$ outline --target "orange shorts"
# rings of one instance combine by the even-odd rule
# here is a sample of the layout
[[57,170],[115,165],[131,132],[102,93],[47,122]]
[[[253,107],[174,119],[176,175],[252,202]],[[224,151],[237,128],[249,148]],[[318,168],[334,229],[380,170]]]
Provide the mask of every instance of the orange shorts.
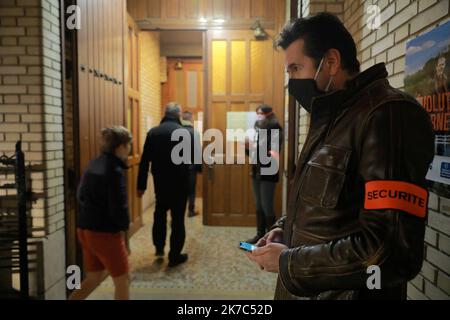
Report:
[[112,233],[96,232],[88,230],[77,229],[78,238],[82,248],[84,263],[87,272],[99,272],[106,269],[113,278],[121,276],[128,273],[129,269],[128,262],[128,255],[124,240],[121,233]]

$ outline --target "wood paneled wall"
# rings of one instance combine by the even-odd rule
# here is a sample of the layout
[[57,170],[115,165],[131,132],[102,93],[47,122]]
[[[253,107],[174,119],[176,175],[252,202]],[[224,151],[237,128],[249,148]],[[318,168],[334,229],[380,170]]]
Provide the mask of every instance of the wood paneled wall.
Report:
[[126,63],[124,46],[126,42],[126,0],[77,0],[81,10],[81,28],[78,32],[79,119],[80,163],[82,173],[89,160],[100,154],[100,132],[103,127],[114,125],[124,125],[124,108]]
[[[189,28],[200,29],[220,27],[238,29],[248,29],[259,18],[265,27],[273,30],[275,23],[275,8],[278,2],[274,0],[128,0],[128,10],[130,14],[138,23],[141,28],[152,29],[160,28],[164,29]],[[218,23],[217,20],[225,20]]]

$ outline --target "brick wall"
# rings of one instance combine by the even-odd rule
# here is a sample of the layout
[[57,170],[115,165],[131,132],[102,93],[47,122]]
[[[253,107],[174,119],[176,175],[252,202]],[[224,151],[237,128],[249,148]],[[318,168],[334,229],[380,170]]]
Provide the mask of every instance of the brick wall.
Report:
[[[305,14],[327,10],[330,5],[337,2],[343,3],[342,8],[343,12],[339,15],[353,36],[357,45],[362,71],[379,62],[385,62],[389,75],[389,81],[393,87],[403,89],[406,42],[411,39],[444,23],[450,19],[450,2],[446,0],[371,0],[319,1],[309,0],[304,2],[309,8],[302,7]],[[429,206],[429,215],[425,238],[425,259],[422,270],[419,276],[408,284],[408,299],[450,299],[450,200],[431,194]],[[369,16],[366,12],[369,5],[378,5],[381,11],[381,27],[376,30],[371,30],[365,26]],[[300,144],[305,138],[305,133],[309,125],[307,117],[300,116]],[[332,8],[337,14],[337,6]]]
[[33,174],[33,191],[45,193],[45,197],[33,205],[32,216],[35,237],[42,237],[42,248],[43,274],[34,282],[43,284],[35,287],[34,294],[48,298],[64,297],[65,257],[63,175],[63,146],[60,39],[59,0],[1,0],[0,5],[0,85],[0,153],[10,155],[14,149],[14,142],[22,139],[27,163],[43,164],[44,172]]
[[[151,121],[151,126],[155,126],[158,125],[161,119],[161,92],[160,69],[160,36],[159,32],[150,32],[140,32],[139,36],[140,52],[140,77],[141,99],[141,128],[142,142],[143,144],[148,130],[147,123],[148,116]],[[143,209],[146,210],[155,201],[154,196],[152,177],[149,175],[148,191],[143,200]]]

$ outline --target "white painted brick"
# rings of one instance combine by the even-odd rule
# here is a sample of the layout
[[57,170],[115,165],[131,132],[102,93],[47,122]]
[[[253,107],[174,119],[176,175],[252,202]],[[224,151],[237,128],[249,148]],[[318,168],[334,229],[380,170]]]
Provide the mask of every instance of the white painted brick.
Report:
[[425,11],[418,15],[413,19],[411,21],[411,34],[412,34],[424,28],[430,26],[434,22],[438,20],[448,14],[449,6],[448,1],[438,1],[435,5],[429,8]]
[[429,300],[429,298],[427,297],[415,287],[411,284],[409,282],[407,285],[407,294],[410,299],[415,300]]
[[[381,22],[386,28],[387,30],[387,26],[384,24],[395,15],[395,4],[394,2],[381,12]],[[368,3],[367,0],[366,3]],[[380,8],[381,10],[381,7]]]
[[450,298],[446,293],[433,285],[427,281],[425,281],[425,294],[433,300],[449,300]]
[[406,23],[407,22],[417,14],[417,2],[415,1],[399,13],[396,14],[388,23],[389,29],[388,27],[388,32],[390,33],[398,27]]
[[436,230],[431,229],[430,227],[426,227],[425,236],[425,242],[434,247],[437,247],[438,243],[437,234]]
[[368,36],[363,39],[362,38],[361,45],[360,45],[362,50],[363,50],[371,46],[375,41],[376,37],[376,32],[372,33]]
[[450,295],[450,277],[444,273],[439,271],[437,280],[438,288],[442,289],[449,297]]
[[439,209],[439,198],[435,193],[431,192],[429,194],[429,198],[428,207],[433,210],[438,211]]
[[442,233],[440,233],[439,236],[439,244],[438,246],[440,251],[441,251],[449,255],[450,255],[450,237],[447,236]]
[[421,12],[426,9],[435,4],[438,0],[419,0],[419,12]]
[[419,290],[423,292],[424,290],[424,280],[422,276],[418,275],[418,276],[409,282],[412,284]]
[[391,61],[396,59],[401,56],[404,56],[405,54],[406,47],[405,43],[401,42],[390,49],[388,51],[388,55],[387,53],[388,59],[388,61]]
[[381,39],[387,35],[387,25],[382,25],[384,26],[381,26],[379,30],[376,31],[376,37],[377,41]]
[[431,263],[440,269],[446,272],[446,273],[450,273],[450,256],[447,255],[431,247],[427,247],[427,257],[426,259]]
[[[428,219],[428,224],[435,229],[444,233],[448,235],[450,234],[450,217],[440,213],[438,213],[432,210],[429,210]],[[442,197],[441,200],[441,204],[443,200],[443,198]]]
[[384,62],[385,64],[386,60],[386,52],[384,52],[375,57],[375,62],[376,64]]
[[372,47],[372,55],[376,56],[377,55],[383,51],[384,51],[393,46],[394,44],[394,34],[390,34],[381,40],[376,42]]
[[422,270],[421,268],[421,273],[424,277],[425,278],[429,280],[430,282],[435,283],[436,279],[437,272],[437,268],[426,261],[423,261]]
[[394,1],[396,4],[396,11],[399,12],[405,8],[410,2],[410,0],[398,0]]

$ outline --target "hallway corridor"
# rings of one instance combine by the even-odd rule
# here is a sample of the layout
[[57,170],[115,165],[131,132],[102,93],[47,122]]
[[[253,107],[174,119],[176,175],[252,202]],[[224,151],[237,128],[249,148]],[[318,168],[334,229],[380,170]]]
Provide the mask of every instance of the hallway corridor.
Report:
[[[167,268],[167,260],[168,242],[166,246],[166,256],[162,259],[155,258],[155,250],[151,241],[151,229],[153,217],[153,207],[144,214],[144,226],[132,238],[130,244],[132,253],[130,257],[131,283],[131,299],[138,300],[162,300],[171,299],[180,300],[203,299],[242,299],[269,300],[273,298],[277,275],[265,273],[247,259],[242,251],[237,248],[239,241],[244,240],[254,235],[254,228],[232,227],[213,227],[203,226],[201,215],[191,218],[186,218],[186,242],[184,251],[190,255],[187,263],[172,269]],[[112,280],[109,276],[102,284],[88,299],[92,300],[101,299],[112,300],[114,293]],[[201,210],[201,200],[197,207]]]

